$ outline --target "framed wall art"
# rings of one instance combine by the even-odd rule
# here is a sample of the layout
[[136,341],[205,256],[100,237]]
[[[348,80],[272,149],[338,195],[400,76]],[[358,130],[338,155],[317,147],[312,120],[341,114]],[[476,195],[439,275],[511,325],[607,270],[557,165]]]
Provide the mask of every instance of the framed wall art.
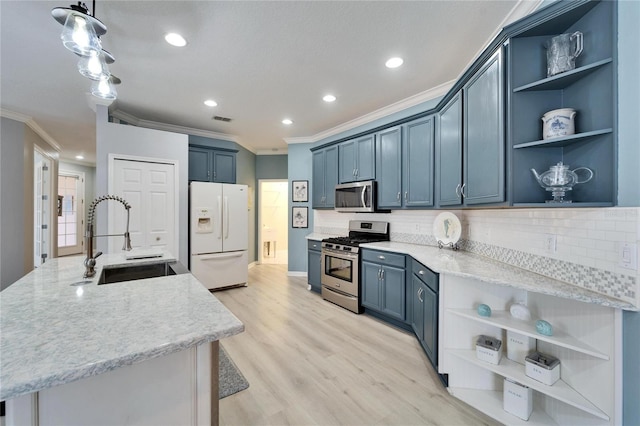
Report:
[[308,207],[292,207],[292,228],[308,228]]
[[293,180],[292,183],[292,202],[308,202],[308,180]]

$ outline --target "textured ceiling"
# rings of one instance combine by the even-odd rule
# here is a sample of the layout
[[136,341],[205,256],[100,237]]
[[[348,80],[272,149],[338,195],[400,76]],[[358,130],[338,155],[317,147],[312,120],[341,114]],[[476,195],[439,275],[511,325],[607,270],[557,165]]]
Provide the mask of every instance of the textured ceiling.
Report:
[[[102,39],[103,47],[114,55],[117,61],[110,66],[112,73],[123,80],[111,109],[145,121],[162,123],[224,134],[253,151],[286,149],[285,138],[308,138],[455,79],[506,22],[519,17],[511,9],[530,11],[539,1],[446,1],[256,1],[97,1],[95,15],[109,27]],[[61,158],[68,159],[81,152],[89,163],[95,160],[95,115],[91,108],[90,82],[76,71],[77,58],[63,47],[58,37],[62,27],[50,17],[52,7],[68,7],[70,1],[0,1],[0,6],[0,99],[3,110],[18,113],[31,118],[62,147]],[[164,33],[172,31],[182,33],[189,42],[185,48],[175,48],[163,42]],[[403,56],[405,65],[392,71],[383,65],[390,56]],[[331,91],[338,99],[329,105],[320,98]],[[212,109],[202,104],[207,97],[217,100],[218,106]],[[230,124],[212,120],[214,115],[232,118]],[[280,123],[286,116],[295,122],[289,127]]]

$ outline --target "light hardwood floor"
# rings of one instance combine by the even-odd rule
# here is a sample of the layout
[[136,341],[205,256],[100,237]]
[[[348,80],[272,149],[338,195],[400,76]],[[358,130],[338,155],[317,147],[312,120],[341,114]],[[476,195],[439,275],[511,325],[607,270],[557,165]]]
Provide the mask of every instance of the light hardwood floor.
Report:
[[249,270],[249,286],[214,293],[245,325],[245,332],[220,341],[250,383],[249,389],[220,400],[220,425],[493,425],[497,423],[449,395],[438,379],[415,337],[366,315],[357,315],[324,300],[317,294],[307,290],[306,278],[287,277],[286,265],[259,265]]

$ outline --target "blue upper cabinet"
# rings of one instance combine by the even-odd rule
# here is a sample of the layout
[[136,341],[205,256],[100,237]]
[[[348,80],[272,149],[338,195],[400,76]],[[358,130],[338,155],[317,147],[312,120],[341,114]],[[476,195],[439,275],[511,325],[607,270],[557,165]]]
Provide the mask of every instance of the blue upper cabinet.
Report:
[[359,181],[372,180],[376,178],[375,163],[375,135],[367,135],[362,137],[344,142],[339,144],[339,179],[340,183],[345,183]]
[[335,187],[338,182],[338,147],[335,145],[312,152],[312,208],[316,209],[327,208],[333,208],[335,203]]
[[378,207],[382,209],[395,209],[409,207],[429,207],[433,205],[434,123],[433,115],[425,118],[418,119],[403,125],[390,128],[377,133],[376,138],[376,171],[378,187]]
[[462,185],[462,96],[459,91],[442,109],[438,115],[438,122],[436,140],[436,192],[439,206],[457,206],[462,204],[460,189]]
[[455,206],[498,203],[505,202],[505,163],[504,76],[501,48],[484,63],[462,88],[438,113],[436,153],[436,192],[439,206]]
[[405,207],[429,207],[434,205],[433,191],[434,185],[434,115],[415,120],[404,125],[403,158],[403,202]]
[[505,147],[504,136],[505,132],[504,107],[504,78],[502,60],[502,52],[500,48],[467,83],[463,88],[463,183],[460,190],[463,200],[466,205],[504,202],[505,198]]
[[378,208],[385,209],[402,208],[402,126],[396,126],[377,133],[376,148],[377,200]]
[[189,181],[219,182],[222,183],[236,183],[236,151],[230,151],[199,146],[189,145],[189,160],[188,169]]

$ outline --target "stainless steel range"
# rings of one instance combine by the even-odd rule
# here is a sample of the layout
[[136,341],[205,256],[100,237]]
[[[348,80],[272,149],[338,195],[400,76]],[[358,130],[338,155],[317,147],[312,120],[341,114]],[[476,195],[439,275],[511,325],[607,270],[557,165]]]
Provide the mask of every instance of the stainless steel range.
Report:
[[349,225],[349,233],[348,237],[329,238],[322,240],[321,253],[321,282],[322,286],[321,293],[323,298],[356,313],[361,313],[360,303],[359,254],[359,245],[366,242],[389,241],[389,222],[350,220]]

